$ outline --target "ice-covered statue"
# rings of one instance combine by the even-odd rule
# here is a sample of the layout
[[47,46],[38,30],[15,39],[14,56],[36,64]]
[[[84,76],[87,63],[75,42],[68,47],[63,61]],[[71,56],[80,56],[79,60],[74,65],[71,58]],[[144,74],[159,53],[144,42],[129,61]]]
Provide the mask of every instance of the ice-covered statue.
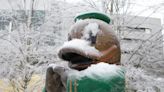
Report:
[[68,62],[68,67],[64,66],[65,65],[52,64],[48,67],[46,75],[46,79],[45,92],[125,92],[125,79],[124,70],[120,63],[121,54],[119,41],[118,40],[110,24],[110,19],[107,15],[95,12],[90,12],[88,13],[80,14],[75,18],[75,22],[70,29],[70,31],[68,35],[68,41],[63,44],[64,45],[60,47],[58,54],[59,58],[60,58]]

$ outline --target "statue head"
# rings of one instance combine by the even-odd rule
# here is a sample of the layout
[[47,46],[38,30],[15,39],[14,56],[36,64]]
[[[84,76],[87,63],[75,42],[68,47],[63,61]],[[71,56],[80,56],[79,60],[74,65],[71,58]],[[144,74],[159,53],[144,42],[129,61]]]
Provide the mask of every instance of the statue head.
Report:
[[60,58],[61,58],[69,62],[69,67],[73,68],[74,69],[81,70],[85,69],[92,64],[97,64],[95,63],[103,62],[111,64],[120,64],[121,53],[120,46],[119,42],[110,24],[107,24],[110,22],[110,18],[103,14],[93,12],[95,13],[88,13],[80,15],[75,18],[75,22],[70,29],[70,31],[68,35],[68,42],[64,43],[63,47],[62,45],[61,47],[58,54]]

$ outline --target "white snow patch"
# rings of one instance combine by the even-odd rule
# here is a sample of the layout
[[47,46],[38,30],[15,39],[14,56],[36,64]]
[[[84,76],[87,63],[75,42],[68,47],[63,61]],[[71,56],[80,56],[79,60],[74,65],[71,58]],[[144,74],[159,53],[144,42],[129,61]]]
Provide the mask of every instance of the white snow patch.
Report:
[[70,41],[64,43],[63,45],[59,50],[63,48],[73,48],[81,51],[85,53],[85,55],[89,55],[89,53],[93,53],[97,56],[99,56],[101,53],[94,47],[90,46],[90,42],[89,42],[85,40],[78,39],[74,39]]
[[90,36],[90,32],[91,34],[91,36],[96,36],[96,34],[100,31],[99,26],[97,23],[90,23],[86,26],[85,26],[83,34],[83,37],[81,38],[88,39]]
[[54,69],[59,65],[55,64],[49,64],[48,67],[52,67]]
[[77,19],[76,22],[84,21],[83,20],[83,19]]
[[[85,70],[76,72],[76,75],[74,71],[73,74],[69,74],[71,75],[69,76],[74,75],[74,77],[79,78],[79,79],[85,76],[89,77],[93,79],[98,79],[95,77],[100,76],[105,78],[108,77],[112,75],[116,75],[121,74],[117,72],[120,71],[122,71],[122,67],[114,64],[110,64],[101,62],[101,63],[91,65],[91,66],[86,69]],[[122,76],[124,76],[123,74]]]

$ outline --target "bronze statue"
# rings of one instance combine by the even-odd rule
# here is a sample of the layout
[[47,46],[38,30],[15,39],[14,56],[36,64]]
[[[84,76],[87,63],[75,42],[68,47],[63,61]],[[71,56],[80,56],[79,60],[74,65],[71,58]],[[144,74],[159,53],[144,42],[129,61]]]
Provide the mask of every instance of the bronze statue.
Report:
[[[64,46],[60,48],[58,55],[60,58],[66,61],[68,61],[68,66],[71,68],[67,68],[58,66],[54,67],[50,67],[47,69],[46,80],[46,85],[45,87],[47,92],[66,92],[66,88],[67,74],[69,71],[75,70],[80,71],[87,69],[90,65],[95,64],[102,62],[104,62],[110,64],[115,64],[119,65],[120,63],[121,54],[120,45],[118,40],[113,30],[111,25],[101,19],[91,18],[87,18],[80,20],[73,24],[68,35],[68,41],[65,45],[69,42],[68,46]],[[77,44],[81,42],[88,42],[88,46],[92,49],[96,50],[95,52],[89,49],[87,51],[84,46],[84,48],[76,47],[79,45],[73,46],[72,46],[71,42],[74,42],[74,44],[77,40]]]

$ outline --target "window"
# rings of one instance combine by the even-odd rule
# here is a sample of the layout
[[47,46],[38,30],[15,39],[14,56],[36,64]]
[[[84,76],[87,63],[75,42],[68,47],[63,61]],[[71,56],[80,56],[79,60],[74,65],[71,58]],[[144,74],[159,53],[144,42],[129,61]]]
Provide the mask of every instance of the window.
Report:
[[121,35],[122,39],[128,39],[126,40],[131,39],[138,40],[136,39],[140,40],[144,40],[148,38],[150,35],[151,37],[151,29],[150,28],[136,27],[126,27],[121,31]]

